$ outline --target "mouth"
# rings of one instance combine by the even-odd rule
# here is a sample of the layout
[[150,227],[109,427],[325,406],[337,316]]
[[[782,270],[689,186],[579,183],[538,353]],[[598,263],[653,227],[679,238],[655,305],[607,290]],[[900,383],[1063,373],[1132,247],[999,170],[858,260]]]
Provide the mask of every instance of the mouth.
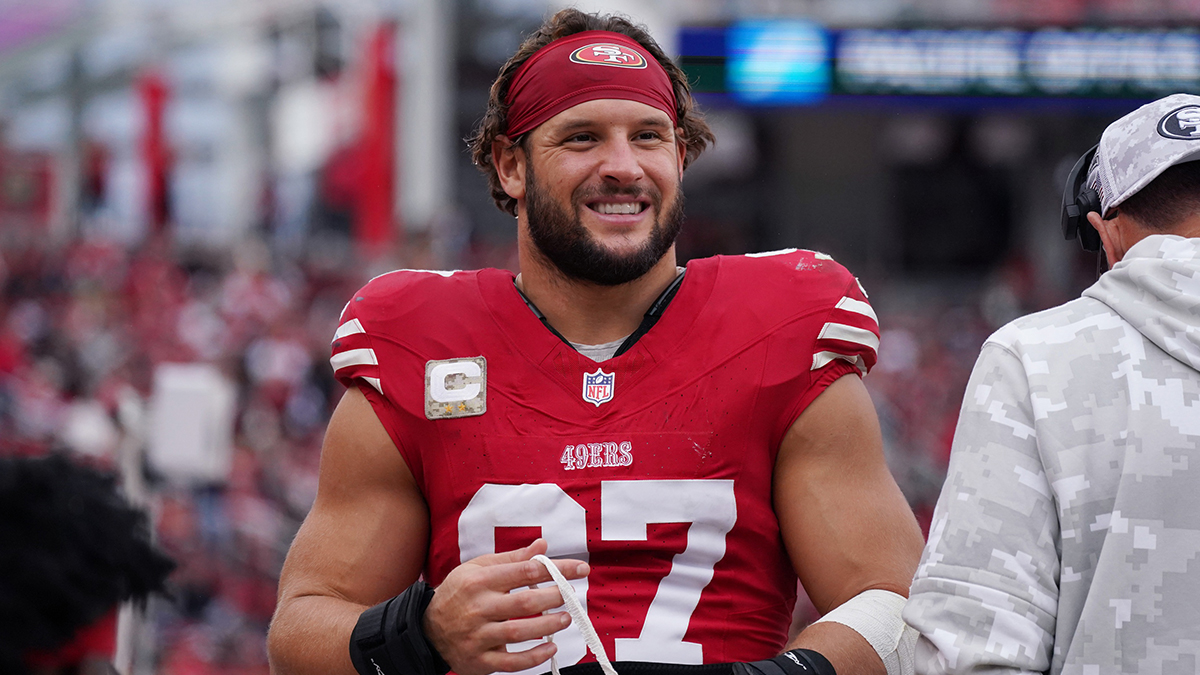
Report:
[[637,215],[641,213],[649,206],[649,202],[635,201],[622,201],[599,200],[590,202],[585,205],[594,212],[604,215]]

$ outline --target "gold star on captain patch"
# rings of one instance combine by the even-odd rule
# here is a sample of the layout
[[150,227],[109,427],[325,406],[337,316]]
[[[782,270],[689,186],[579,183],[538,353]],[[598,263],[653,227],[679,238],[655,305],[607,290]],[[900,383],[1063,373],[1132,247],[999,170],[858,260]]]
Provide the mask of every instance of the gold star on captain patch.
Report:
[[461,411],[466,411],[466,408],[465,404],[461,403],[458,405],[458,409],[461,413]]
[[453,410],[453,406],[448,404],[444,406],[444,409],[446,413],[451,413]]

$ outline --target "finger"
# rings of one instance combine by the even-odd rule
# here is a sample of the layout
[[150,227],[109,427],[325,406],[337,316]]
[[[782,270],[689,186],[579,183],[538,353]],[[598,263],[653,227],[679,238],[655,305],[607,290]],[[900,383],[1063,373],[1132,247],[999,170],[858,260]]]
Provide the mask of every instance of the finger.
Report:
[[538,538],[526,547],[500,553],[486,554],[472,559],[467,563],[485,566],[498,565],[529,560],[535,555],[544,554],[547,550],[548,544],[544,538]]
[[491,646],[511,645],[530,640],[541,639],[567,628],[571,622],[570,616],[564,612],[554,612],[527,618],[515,619],[489,624],[481,628],[479,632],[480,643]]
[[530,649],[512,652],[508,652],[503,646],[485,653],[481,661],[494,672],[513,672],[535,667],[548,661],[557,651],[557,644],[546,642],[542,642]]
[[548,586],[543,588],[518,590],[512,593],[498,594],[489,598],[486,606],[482,608],[481,613],[491,621],[499,621],[536,615],[562,606],[564,601],[557,586]]
[[[519,563],[530,561],[536,555],[545,555],[548,549],[548,544],[544,538],[538,538],[526,547],[510,551],[479,556],[465,563],[484,567],[504,565],[508,563]],[[567,579],[575,579],[587,576],[591,568],[585,563],[575,559],[565,558],[558,560],[553,560],[560,571]],[[549,580],[548,571],[544,580]],[[534,563],[541,567],[544,571],[544,567],[539,563]]]
[[561,573],[569,580],[580,579],[586,577],[590,574],[590,567],[587,563],[574,559],[563,559],[559,560],[552,560]]
[[[481,579],[481,583],[489,588],[506,591],[521,587],[528,586],[552,580],[552,576],[541,562],[529,560],[479,568],[484,575]],[[582,561],[570,559],[552,561],[559,570],[568,580],[586,577],[590,571],[590,567]]]

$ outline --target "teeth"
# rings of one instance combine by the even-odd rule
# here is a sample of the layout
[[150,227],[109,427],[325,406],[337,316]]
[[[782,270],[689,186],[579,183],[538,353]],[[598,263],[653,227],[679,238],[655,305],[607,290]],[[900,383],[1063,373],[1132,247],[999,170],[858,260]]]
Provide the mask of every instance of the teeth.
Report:
[[599,203],[594,206],[594,210],[602,214],[636,214],[641,212],[644,204],[635,202],[631,203],[625,203]]

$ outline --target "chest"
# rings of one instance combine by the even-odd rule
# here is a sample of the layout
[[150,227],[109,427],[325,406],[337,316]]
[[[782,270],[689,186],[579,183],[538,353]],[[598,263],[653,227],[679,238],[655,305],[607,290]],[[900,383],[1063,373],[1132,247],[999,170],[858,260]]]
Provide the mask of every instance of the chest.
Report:
[[755,461],[767,459],[768,441],[765,420],[778,413],[772,403],[761,399],[762,350],[750,349],[717,363],[697,358],[655,362],[637,352],[598,364],[566,351],[549,357],[543,364],[531,364],[515,354],[497,349],[471,363],[473,378],[426,374],[424,401],[410,410],[423,471],[441,474],[452,484],[473,485],[482,481],[517,483],[550,478],[563,485],[629,478],[687,478],[737,475],[749,452],[760,451]]
[[433,548],[447,556],[447,565],[493,550],[507,550],[542,535],[557,545],[559,554],[618,551],[639,540],[639,549],[662,547],[667,558],[686,549],[687,523],[697,532],[723,533],[742,515],[750,519],[757,510],[769,517],[769,508],[742,506],[752,499],[768,500],[774,456],[767,421],[779,413],[774,406],[759,399],[763,354],[753,348],[720,363],[680,360],[659,364],[618,359],[603,363],[573,361],[560,367],[531,367],[496,351],[488,362],[486,383],[479,381],[480,395],[487,395],[484,413],[454,418],[416,419],[410,464],[416,461],[435,532],[454,533],[453,539]]

